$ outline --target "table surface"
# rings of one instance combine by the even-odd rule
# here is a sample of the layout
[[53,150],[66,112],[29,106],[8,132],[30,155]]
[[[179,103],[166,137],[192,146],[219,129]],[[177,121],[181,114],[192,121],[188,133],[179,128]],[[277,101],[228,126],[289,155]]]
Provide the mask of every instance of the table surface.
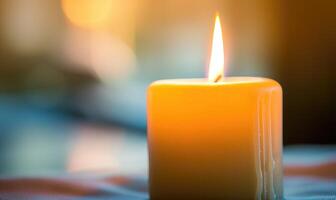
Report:
[[[55,176],[23,177],[13,176],[15,177],[4,177],[0,178],[0,200],[23,199],[27,200],[44,199],[51,199],[66,200],[70,199],[87,200],[113,199],[114,200],[139,200],[148,199],[147,186],[147,176],[145,171],[131,175],[116,175],[118,174],[111,175],[93,172],[89,173],[73,173]],[[319,200],[336,199],[336,146],[292,146],[285,148],[284,152],[285,174],[284,184],[285,192],[285,199],[292,200]]]

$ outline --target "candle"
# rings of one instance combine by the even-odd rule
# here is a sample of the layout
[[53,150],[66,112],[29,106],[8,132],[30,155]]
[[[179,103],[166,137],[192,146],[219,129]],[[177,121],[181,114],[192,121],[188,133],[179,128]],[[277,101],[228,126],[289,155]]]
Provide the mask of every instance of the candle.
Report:
[[282,88],[276,81],[267,78],[249,77],[224,77],[224,54],[222,36],[219,19],[217,15],[214,31],[213,44],[209,67],[208,79],[193,79],[163,80],[152,83],[148,90],[148,137],[149,159],[149,187],[151,200],[185,200],[248,199],[282,199]]

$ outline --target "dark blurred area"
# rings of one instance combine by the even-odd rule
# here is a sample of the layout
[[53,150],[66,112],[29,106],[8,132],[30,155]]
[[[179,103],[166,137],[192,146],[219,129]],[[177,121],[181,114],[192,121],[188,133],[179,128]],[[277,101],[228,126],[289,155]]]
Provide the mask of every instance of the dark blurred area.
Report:
[[336,3],[335,1],[286,1],[282,2],[283,6],[282,16],[279,24],[281,28],[281,43],[275,64],[279,70],[279,78],[284,88],[284,140],[285,144],[300,143],[336,143],[336,92],[335,88],[336,84],[336,59],[335,55],[336,43],[336,14],[334,10]]
[[336,60],[335,54],[336,42],[336,2],[331,0],[314,1],[266,0],[167,0],[163,1],[151,0],[2,0],[0,4],[0,175],[22,174],[27,175],[54,172],[110,169],[113,173],[134,172],[147,166],[137,162],[146,156],[145,136],[146,130],[146,87],[152,81],[165,78],[179,78],[204,77],[210,50],[209,44],[215,12],[219,11],[222,22],[228,72],[228,76],[264,76],[273,78],[282,84],[284,92],[284,144],[336,144],[335,116],[336,108],[335,72]]

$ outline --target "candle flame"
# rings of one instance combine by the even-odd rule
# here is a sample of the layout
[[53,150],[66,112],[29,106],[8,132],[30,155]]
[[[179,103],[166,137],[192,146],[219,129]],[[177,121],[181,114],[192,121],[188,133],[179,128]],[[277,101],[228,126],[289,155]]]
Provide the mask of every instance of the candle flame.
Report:
[[217,13],[216,17],[214,30],[213,34],[212,47],[210,60],[209,67],[208,77],[208,81],[215,82],[217,82],[223,78],[224,78],[224,51],[222,34],[222,30],[219,16]]

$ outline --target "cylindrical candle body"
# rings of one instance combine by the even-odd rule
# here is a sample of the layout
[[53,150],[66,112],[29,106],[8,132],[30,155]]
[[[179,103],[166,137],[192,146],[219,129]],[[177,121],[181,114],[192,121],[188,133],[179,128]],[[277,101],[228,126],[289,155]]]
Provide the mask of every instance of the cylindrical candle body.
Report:
[[218,83],[209,83],[205,80],[194,79],[184,80],[166,80],[154,82],[148,89],[148,136],[149,158],[149,183],[151,200],[203,200],[242,199],[246,200],[257,199],[282,199],[282,89],[278,83],[270,79],[245,77],[232,77]]

